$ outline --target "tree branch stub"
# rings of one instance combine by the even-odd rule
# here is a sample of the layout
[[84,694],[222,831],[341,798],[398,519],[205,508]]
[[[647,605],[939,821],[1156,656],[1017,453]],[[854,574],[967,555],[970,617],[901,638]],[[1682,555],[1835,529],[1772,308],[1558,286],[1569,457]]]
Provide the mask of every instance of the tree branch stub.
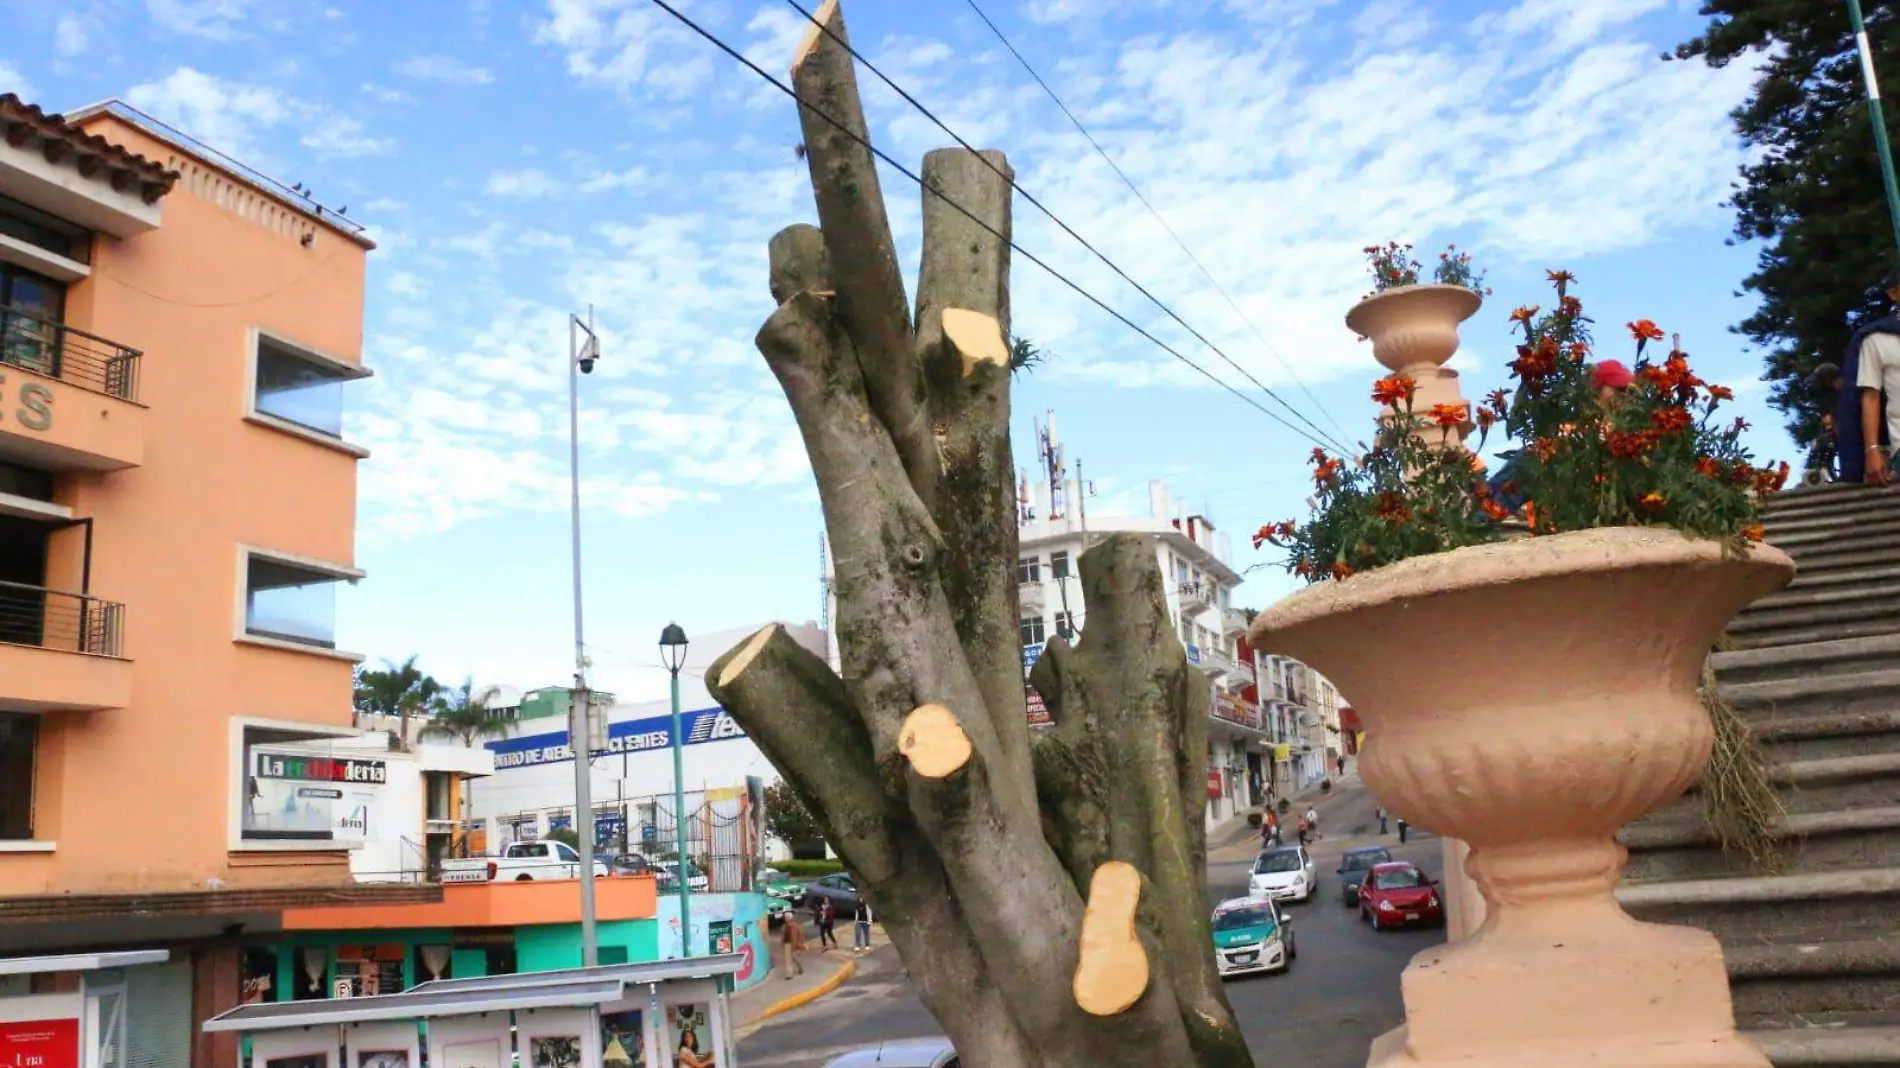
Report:
[[1096,1016],[1113,1016],[1127,1011],[1146,992],[1150,975],[1149,961],[1136,930],[1136,916],[1140,902],[1142,879],[1139,871],[1132,865],[1116,860],[1100,865],[1093,874],[1081,935],[1080,958],[1072,985],[1075,1001],[1084,1011]]
[[973,754],[970,741],[950,709],[940,704],[926,704],[917,708],[906,718],[900,734],[899,751],[908,759],[915,773],[930,779],[945,779],[966,765]]

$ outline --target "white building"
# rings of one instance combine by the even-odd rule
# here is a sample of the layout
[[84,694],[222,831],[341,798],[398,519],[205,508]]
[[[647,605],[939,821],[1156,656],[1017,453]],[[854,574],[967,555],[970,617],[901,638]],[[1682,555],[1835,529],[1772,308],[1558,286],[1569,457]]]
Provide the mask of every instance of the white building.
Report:
[[[575,779],[567,728],[567,688],[555,687],[521,693],[507,688],[490,706],[492,714],[517,721],[515,734],[486,743],[495,760],[495,773],[472,792],[473,829],[480,843],[492,851],[511,841],[530,840],[574,823]],[[590,791],[595,811],[596,842],[643,852],[642,843],[672,839],[674,777],[669,699],[632,703],[612,702],[607,709],[608,747],[591,761]],[[712,661],[759,629],[750,627],[690,637],[688,651],[680,676],[683,781],[689,813],[707,813],[711,822],[724,825],[743,811],[756,812],[756,801],[745,801],[749,790],[777,781],[779,774],[733,719],[711,699],[703,678]],[[814,623],[786,626],[787,634],[820,656],[828,655],[828,635]],[[764,843],[768,855],[782,855],[782,844]]]

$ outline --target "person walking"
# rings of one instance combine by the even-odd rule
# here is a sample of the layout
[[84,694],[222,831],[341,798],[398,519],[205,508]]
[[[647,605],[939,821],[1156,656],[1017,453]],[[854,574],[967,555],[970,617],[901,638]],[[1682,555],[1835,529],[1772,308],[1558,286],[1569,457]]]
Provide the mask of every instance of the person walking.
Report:
[[1277,816],[1269,809],[1263,813],[1262,822],[1262,849],[1271,848],[1280,842],[1280,830]]
[[781,925],[781,966],[783,977],[788,981],[802,974],[804,969],[799,957],[806,947],[806,941],[802,927],[794,911],[788,911]]
[[1315,807],[1309,805],[1304,818],[1305,825],[1315,838],[1322,837],[1319,827],[1319,817]]
[[871,933],[873,918],[872,910],[867,901],[860,897],[855,912],[854,952],[860,955],[871,951]]
[[[1839,481],[1884,486],[1893,482],[1893,443],[1900,434],[1900,404],[1893,399],[1900,393],[1900,317],[1891,312],[1856,329],[1841,365],[1840,391],[1832,422],[1839,447]],[[1888,273],[1879,284],[1889,302],[1900,303],[1900,269]]]
[[1380,826],[1380,835],[1382,836],[1389,833],[1388,826],[1388,812],[1382,805],[1377,808],[1377,816]]
[[830,897],[822,897],[819,902],[816,917],[820,938],[820,950],[839,948],[835,933],[836,908]]
[[1833,363],[1824,362],[1818,365],[1809,378],[1814,409],[1820,413],[1820,433],[1810,451],[1806,466],[1812,480],[1839,481],[1839,442],[1835,431],[1834,414],[1839,404],[1843,377],[1840,367]]
[[1407,841],[1408,825],[1406,819],[1402,816],[1397,817],[1398,840],[1402,844]]

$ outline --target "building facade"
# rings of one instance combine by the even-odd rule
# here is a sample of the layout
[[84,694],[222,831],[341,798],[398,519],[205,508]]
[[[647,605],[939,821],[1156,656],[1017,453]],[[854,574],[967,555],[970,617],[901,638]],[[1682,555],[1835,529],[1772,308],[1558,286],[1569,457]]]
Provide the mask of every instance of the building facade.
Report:
[[[357,464],[367,453],[344,439],[341,415],[348,385],[370,373],[360,364],[367,241],[354,224],[181,134],[114,102],[63,117],[0,95],[0,524],[0,957],[0,1019],[74,1004],[130,1020],[114,1055],[152,1064],[235,1064],[236,1046],[198,1037],[194,1024],[238,1000],[239,932],[273,929],[287,907],[427,899],[440,888],[357,885],[350,873],[354,801],[386,777],[387,763],[371,754],[331,755],[332,740],[351,738],[351,654],[335,647],[334,587],[364,577],[353,564]],[[8,997],[55,999],[36,1008]]]

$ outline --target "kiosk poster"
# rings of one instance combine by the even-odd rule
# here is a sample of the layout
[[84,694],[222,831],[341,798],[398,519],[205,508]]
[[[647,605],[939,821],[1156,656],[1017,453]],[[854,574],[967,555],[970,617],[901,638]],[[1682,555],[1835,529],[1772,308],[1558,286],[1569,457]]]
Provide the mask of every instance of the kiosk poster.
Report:
[[730,954],[734,951],[733,924],[731,920],[711,921],[708,926],[709,935],[708,939],[709,951],[712,955]]
[[610,1068],[643,1068],[646,1063],[643,1012],[637,1009],[606,1013],[602,1017],[602,1060]]
[[669,1033],[673,1050],[673,1068],[716,1068],[709,1017],[705,1006],[689,1004],[671,1006],[669,1013]]
[[79,1020],[72,1018],[0,1023],[0,1068],[79,1068]]

